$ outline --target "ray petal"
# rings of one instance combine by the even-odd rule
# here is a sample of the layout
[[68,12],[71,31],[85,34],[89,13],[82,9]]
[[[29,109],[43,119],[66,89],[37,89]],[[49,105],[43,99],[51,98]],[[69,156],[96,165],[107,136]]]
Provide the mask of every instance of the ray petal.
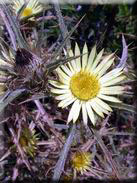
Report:
[[59,80],[62,84],[66,85],[69,85],[69,81],[62,76],[63,75],[57,75],[59,76]]
[[51,88],[51,92],[57,94],[67,94],[68,93],[69,95],[70,91],[69,90],[63,89],[57,89]]
[[76,99],[77,98],[68,98],[59,102],[58,107],[60,107],[64,108],[68,106],[73,103]]
[[98,74],[98,76],[99,78],[105,74],[105,73],[108,69],[113,63],[114,62],[114,58],[110,60],[104,65],[106,66],[102,67]]
[[95,99],[97,104],[101,106],[103,108],[107,110],[112,112],[112,110],[110,106],[102,100],[100,98],[96,97],[96,99]]
[[75,71],[71,64],[70,63],[69,61],[67,64],[70,70],[74,75]]
[[82,107],[82,111],[83,121],[86,126],[87,126],[88,119],[86,107],[86,102],[83,102]]
[[67,66],[61,65],[61,68],[70,78],[73,74]]
[[57,88],[65,89],[69,89],[69,86],[61,83],[53,80],[49,80],[48,82],[53,86]]
[[64,72],[59,68],[56,69],[56,70],[59,76],[60,74],[64,79],[69,80],[70,80],[70,77]]
[[94,99],[92,100],[91,100],[90,104],[93,109],[97,114],[103,118],[104,118],[104,115],[101,109],[97,104]]
[[97,73],[104,69],[107,70],[112,64],[114,60],[114,57],[113,59],[109,59],[114,55],[112,54],[103,59],[99,65],[97,66],[93,72],[96,73]]
[[87,65],[86,69],[89,70],[90,70],[91,67],[95,58],[96,54],[96,44],[92,49],[89,56]]
[[124,93],[124,87],[122,86],[113,86],[111,87],[102,87],[100,91],[101,94],[114,95],[120,94]]
[[71,93],[67,93],[67,94],[60,95],[55,97],[57,101],[58,100],[63,100],[68,99],[68,100],[72,98],[74,98],[72,94]]
[[79,100],[76,100],[73,104],[69,113],[68,118],[68,124],[72,119],[74,124],[78,118],[81,107],[80,102]]
[[111,80],[106,81],[105,83],[101,83],[103,87],[105,86],[109,86],[117,84],[123,80],[125,80],[126,76],[120,76]]
[[112,102],[121,103],[121,101],[115,97],[111,96],[107,96],[102,94],[100,94],[97,96],[103,100],[109,101]]
[[82,55],[83,53],[82,58],[82,69],[84,70],[87,65],[88,59],[88,50],[86,42],[85,45],[84,44]]
[[91,66],[91,70],[94,71],[94,70],[100,61],[104,52],[104,49],[102,49],[99,53],[94,61],[93,65]]
[[[94,101],[97,109],[98,108],[101,112],[107,114],[109,114],[108,110],[107,110],[99,104],[98,103],[95,97]],[[104,115],[104,114],[103,115],[103,116],[99,115],[102,117],[104,117]]]
[[76,42],[75,49],[75,56],[79,56],[76,60],[77,69],[78,73],[81,69],[81,63],[80,50],[78,44]]
[[86,107],[88,115],[90,119],[93,124],[94,126],[96,121],[95,118],[94,113],[89,103],[87,101],[86,103]]
[[99,79],[101,83],[105,83],[106,82],[114,79],[120,77],[120,74],[121,76],[123,72],[121,71],[122,72],[118,72],[112,75],[106,76],[105,75]]
[[[74,58],[73,60],[69,62],[71,65],[74,71],[75,69],[76,71],[76,62]],[[74,57],[74,54],[72,50],[69,50],[69,57]]]
[[122,71],[123,73],[122,68],[117,68],[115,69],[114,69],[107,73],[101,77],[102,81],[104,78],[110,78],[110,77],[115,75],[116,78],[119,74],[120,73],[121,75]]

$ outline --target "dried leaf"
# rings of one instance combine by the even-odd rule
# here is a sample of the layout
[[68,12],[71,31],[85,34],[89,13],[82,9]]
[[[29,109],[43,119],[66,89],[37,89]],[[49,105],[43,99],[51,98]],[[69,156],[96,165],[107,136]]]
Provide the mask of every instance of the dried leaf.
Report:
[[17,89],[17,90],[10,92],[9,91],[7,92],[6,93],[0,100],[0,112],[2,112],[8,104],[14,100],[16,98],[22,93],[26,90],[24,89]]
[[123,110],[130,111],[128,112],[136,113],[136,109],[135,106],[126,104],[124,103],[111,103],[110,106],[116,108]]
[[125,67],[126,62],[128,57],[128,47],[125,40],[124,36],[122,34],[122,42],[123,48],[122,55],[120,59],[120,63],[116,66],[117,68],[124,67]]

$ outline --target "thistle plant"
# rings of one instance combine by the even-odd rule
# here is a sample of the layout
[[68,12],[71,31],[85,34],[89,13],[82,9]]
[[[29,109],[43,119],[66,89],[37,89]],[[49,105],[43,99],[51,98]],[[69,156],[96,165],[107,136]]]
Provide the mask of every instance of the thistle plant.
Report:
[[[115,120],[111,120],[111,114],[114,115],[113,111],[118,112],[113,108],[123,109],[127,111],[133,111],[133,106],[124,104],[124,96],[129,94],[132,98],[132,94],[127,89],[130,81],[127,69],[128,48],[124,36],[122,38],[123,51],[120,59],[117,52],[110,49],[104,48],[96,40],[92,45],[88,42],[71,39],[72,34],[76,31],[78,26],[84,21],[84,17],[69,31],[65,24],[64,19],[61,13],[59,4],[54,4],[49,12],[54,15],[54,21],[59,25],[47,28],[47,16],[50,21],[53,17],[43,12],[44,7],[36,0],[13,0],[8,8],[4,3],[0,6],[0,14],[5,25],[7,33],[7,39],[4,40],[5,32],[2,31],[3,37],[0,38],[0,112],[3,112],[4,116],[1,123],[4,124],[8,138],[12,144],[7,143],[4,149],[5,154],[0,158],[0,162],[6,160],[10,163],[10,158],[13,158],[13,164],[9,165],[8,173],[12,171],[10,178],[14,181],[19,177],[23,177],[33,175],[33,178],[40,179],[52,178],[52,180],[59,180],[65,176],[72,180],[78,179],[82,180],[86,177],[93,177],[101,180],[112,177],[120,179],[123,171],[124,179],[128,174],[123,169],[125,162],[120,166],[118,157],[121,152],[117,156],[116,149],[120,149],[121,142],[118,138],[119,146],[113,142],[113,135],[127,135],[117,131],[118,127],[115,124]],[[56,34],[56,40],[50,40],[48,32]],[[33,27],[28,27],[28,20],[36,21]],[[51,12],[55,9],[56,16]],[[65,17],[68,24],[69,25],[68,17]],[[132,132],[127,134],[133,136]]]

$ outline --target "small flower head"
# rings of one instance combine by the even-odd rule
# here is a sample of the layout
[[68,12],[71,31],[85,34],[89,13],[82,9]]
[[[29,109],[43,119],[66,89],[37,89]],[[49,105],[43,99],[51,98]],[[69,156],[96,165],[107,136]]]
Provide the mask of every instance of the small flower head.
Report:
[[[75,123],[78,118],[82,109],[82,113],[84,124],[87,125],[88,117],[95,126],[96,121],[95,118],[95,113],[101,117],[104,117],[104,114],[108,114],[113,109],[109,106],[107,102],[122,102],[112,95],[116,95],[123,94],[124,87],[120,85],[120,82],[124,80],[126,76],[123,76],[123,68],[116,68],[106,73],[111,66],[114,62],[114,54],[106,55],[108,56],[103,56],[104,50],[101,50],[98,55],[96,52],[96,47],[95,45],[88,55],[88,49],[86,44],[85,44],[82,52],[83,56],[73,60],[70,62],[57,68],[56,71],[59,77],[59,81],[52,81],[54,80],[49,81],[52,86],[51,92],[58,96],[55,98],[60,101],[58,106],[64,108],[72,104],[71,110],[70,110],[68,118],[69,123],[72,119]],[[76,44],[74,52],[70,49],[69,56],[80,56],[80,50],[77,44]]]
[[86,171],[90,169],[91,161],[92,157],[91,153],[87,152],[77,152],[74,154],[73,155],[71,159],[71,163],[74,170],[81,173],[82,174]]
[[25,3],[26,1],[27,3],[27,5],[23,12],[22,11],[21,18],[22,18],[36,14],[40,12],[41,10],[42,12],[42,7],[38,0],[25,0],[27,1],[23,0],[13,0],[13,8],[16,14],[17,14],[20,9]]
[[19,140],[19,142],[21,146],[27,154],[28,154],[32,157],[34,157],[35,154],[37,149],[38,134],[35,134],[35,130],[33,130],[35,129],[31,130],[30,129],[26,127],[22,130]]
[[7,52],[3,47],[0,54],[1,55],[0,62],[0,95],[4,94],[7,88],[6,87],[6,83],[5,83],[7,79],[8,75],[8,73],[2,69],[2,68],[6,67],[4,68],[8,67],[9,68],[13,68],[13,61],[14,63],[13,58],[13,54],[12,56],[11,52]]

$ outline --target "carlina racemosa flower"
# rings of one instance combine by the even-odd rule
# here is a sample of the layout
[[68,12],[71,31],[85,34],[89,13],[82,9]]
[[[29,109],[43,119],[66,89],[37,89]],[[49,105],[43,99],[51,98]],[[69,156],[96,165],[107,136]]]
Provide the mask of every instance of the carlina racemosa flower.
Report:
[[71,162],[72,168],[75,170],[73,171],[80,172],[82,174],[86,171],[90,170],[90,167],[92,158],[92,154],[90,152],[78,151],[79,152],[75,152],[72,156],[71,158]]
[[13,0],[13,7],[15,14],[17,14],[21,7],[26,3],[27,3],[27,5],[23,12],[22,11],[21,18],[22,18],[36,14],[42,11],[42,9],[43,9],[41,4],[40,4],[38,0]]
[[[104,114],[108,114],[112,110],[108,102],[120,103],[121,101],[114,95],[119,95],[124,93],[124,86],[121,85],[121,80],[122,82],[125,78],[123,71],[123,67],[119,68],[109,69],[114,63],[114,53],[104,56],[103,54],[105,49],[103,49],[97,54],[96,50],[96,46],[94,46],[88,55],[88,49],[86,44],[85,44],[82,52],[82,56],[72,60],[72,61],[60,66],[56,70],[59,80],[49,80],[49,82],[52,86],[51,88],[51,92],[56,95],[55,99],[60,101],[58,106],[64,108],[72,104],[68,117],[68,123],[72,120],[74,124],[78,118],[80,114],[82,108],[82,115],[84,124],[87,125],[88,117],[95,126],[96,120],[95,114],[99,115],[100,117],[104,118]],[[71,49],[69,52],[69,56],[71,57],[80,55],[80,50],[76,42],[74,53]]]

